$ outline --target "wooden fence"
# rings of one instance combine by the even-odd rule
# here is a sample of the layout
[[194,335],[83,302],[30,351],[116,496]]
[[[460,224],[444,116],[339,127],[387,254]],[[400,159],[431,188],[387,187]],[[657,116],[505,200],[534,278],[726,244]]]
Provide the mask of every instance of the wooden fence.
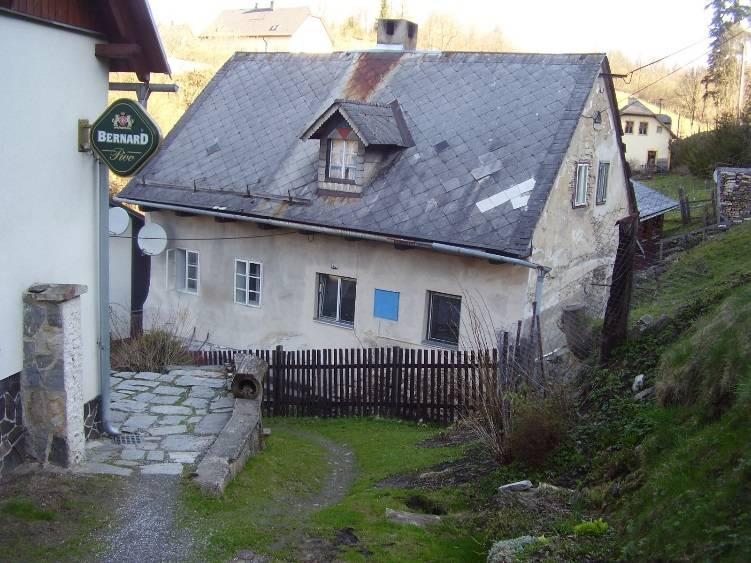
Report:
[[[481,352],[452,350],[388,348],[305,350],[286,351],[279,347],[273,350],[228,350],[195,352],[194,359],[198,365],[213,365],[231,363],[236,353],[252,353],[264,359],[269,365],[269,372],[264,382],[263,412],[267,416],[383,416],[448,424],[474,408],[483,392],[483,380],[498,370],[498,351],[494,349]],[[507,364],[503,359],[511,357],[507,353],[502,355],[502,365]]]

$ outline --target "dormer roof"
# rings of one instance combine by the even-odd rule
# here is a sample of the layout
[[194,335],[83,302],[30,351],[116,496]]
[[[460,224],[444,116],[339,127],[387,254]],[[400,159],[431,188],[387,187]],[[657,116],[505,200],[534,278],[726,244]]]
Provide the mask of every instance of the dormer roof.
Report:
[[301,140],[320,139],[325,125],[338,115],[345,120],[356,134],[362,143],[367,147],[371,145],[387,145],[405,148],[414,146],[414,142],[406,124],[398,101],[394,100],[389,104],[372,103],[342,99],[337,99],[328,109],[323,112],[301,136]]

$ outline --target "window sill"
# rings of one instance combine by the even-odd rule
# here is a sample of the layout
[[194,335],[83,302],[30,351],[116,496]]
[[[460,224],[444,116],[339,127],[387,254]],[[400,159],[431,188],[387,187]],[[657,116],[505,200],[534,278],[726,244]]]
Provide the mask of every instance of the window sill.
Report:
[[175,289],[176,292],[189,295],[193,295],[198,296],[199,294],[200,293],[196,290],[197,291],[193,291],[182,289]]
[[454,344],[432,340],[423,339],[422,344],[425,347],[438,349],[451,350],[457,351],[459,348],[458,344]]
[[354,185],[356,184],[356,180],[350,180],[338,178],[328,177],[328,175],[325,179],[326,182],[330,183],[343,184],[350,185]]
[[261,308],[261,304],[244,303],[235,301],[233,303],[241,306],[255,309],[259,309]]
[[571,205],[573,209],[580,209],[588,207],[587,203],[581,203],[577,204],[575,203]]
[[598,201],[597,200],[596,205],[601,206],[599,205],[604,205],[608,202],[605,200],[601,200],[603,201]]
[[318,323],[345,329],[354,330],[354,323],[343,322],[330,319],[332,320],[321,318],[314,318],[313,320]]

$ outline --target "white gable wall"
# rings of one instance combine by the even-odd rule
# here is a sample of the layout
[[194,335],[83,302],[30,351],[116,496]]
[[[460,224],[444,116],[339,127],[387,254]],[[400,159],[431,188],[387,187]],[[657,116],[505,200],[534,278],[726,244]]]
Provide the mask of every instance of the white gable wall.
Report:
[[0,53],[0,75],[6,78],[2,88],[3,112],[3,130],[0,136],[0,234],[3,262],[0,272],[0,380],[21,371],[23,361],[22,338],[22,294],[31,285],[38,282],[86,284],[89,291],[81,297],[82,328],[83,400],[88,401],[98,395],[97,316],[97,269],[96,172],[92,155],[77,152],[77,118],[93,121],[106,105],[108,68],[94,57],[95,38],[0,14]]
[[328,53],[333,51],[333,45],[330,37],[320,18],[309,16],[297,31],[292,36],[289,46],[291,52]]
[[[548,328],[546,347],[551,348],[557,344],[551,335],[559,319],[562,306],[575,303],[585,303],[590,314],[601,316],[604,312],[618,244],[618,220],[629,215],[627,188],[617,142],[617,132],[613,125],[616,118],[606,96],[604,79],[598,78],[581,115],[592,116],[596,110],[609,109],[603,113],[602,126],[595,130],[592,119],[584,118],[580,120],[557,178],[533,236],[533,252],[530,260],[553,268],[544,283],[543,306],[543,327]],[[576,207],[572,206],[576,162],[590,162],[587,202],[586,206]],[[607,198],[604,204],[596,204],[597,175],[599,162],[610,162]],[[529,293],[531,304],[534,294],[534,278],[530,275]]]

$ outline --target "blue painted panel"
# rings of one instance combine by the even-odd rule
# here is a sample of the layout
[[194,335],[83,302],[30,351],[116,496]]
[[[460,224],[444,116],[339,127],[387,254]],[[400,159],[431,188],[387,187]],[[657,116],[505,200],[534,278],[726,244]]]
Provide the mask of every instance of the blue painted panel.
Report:
[[374,306],[374,317],[397,321],[398,319],[400,293],[396,292],[378,289],[375,289]]

